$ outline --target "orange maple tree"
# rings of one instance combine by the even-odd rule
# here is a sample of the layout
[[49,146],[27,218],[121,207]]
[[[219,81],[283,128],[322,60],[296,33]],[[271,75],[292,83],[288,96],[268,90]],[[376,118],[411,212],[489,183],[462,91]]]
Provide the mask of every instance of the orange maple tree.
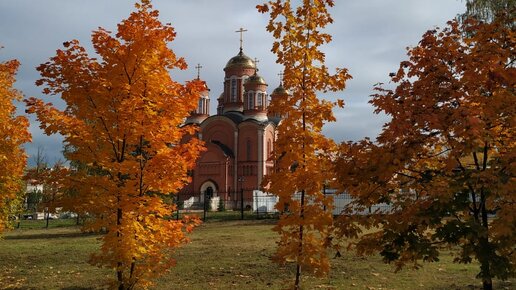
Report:
[[118,289],[132,289],[137,285],[144,288],[151,284],[151,279],[163,273],[176,263],[171,256],[174,249],[187,241],[185,230],[189,230],[198,220],[189,219],[178,221],[169,218],[175,210],[175,206],[165,203],[162,196],[175,193],[190,180],[186,172],[193,167],[203,144],[193,137],[186,143],[181,142],[182,136],[195,132],[192,127],[180,127],[184,119],[196,106],[200,90],[204,90],[204,83],[196,80],[183,85],[171,79],[168,70],[187,68],[184,58],[178,58],[166,44],[174,40],[176,34],[171,24],[162,24],[158,19],[158,11],[153,9],[149,1],[143,0],[134,6],[138,9],[119,24],[116,35],[104,29],[100,28],[92,33],[92,43],[100,60],[90,57],[77,40],[68,41],[50,61],[37,67],[43,77],[36,83],[44,86],[44,94],[60,95],[66,104],[65,110],[59,110],[51,104],[35,98],[26,99],[29,113],[35,113],[46,135],[61,133],[68,151],[67,158],[87,169],[76,170],[67,177],[67,187],[72,188],[76,207],[92,218],[83,228],[88,231],[105,230],[106,234],[100,237],[102,244],[99,252],[92,255],[90,262],[95,265],[112,268],[117,272],[114,284]]
[[22,94],[13,88],[16,72],[19,66],[19,62],[15,59],[10,61],[0,62],[0,169],[0,233],[9,227],[9,216],[13,213],[12,211],[20,201],[23,188],[23,184],[22,179],[27,157],[22,146],[23,143],[30,142],[31,138],[30,134],[28,130],[29,123],[27,118],[22,116],[15,116],[16,108],[14,101],[21,100]]
[[[332,212],[332,199],[323,195],[323,184],[333,178],[329,163],[330,158],[335,147],[334,142],[322,134],[322,128],[325,122],[335,121],[332,110],[336,103],[319,99],[316,94],[323,92],[344,90],[346,80],[350,78],[346,69],[337,69],[333,76],[325,65],[325,56],[320,47],[331,40],[331,36],[323,31],[324,27],[333,21],[327,9],[335,4],[328,0],[305,0],[296,7],[292,7],[291,1],[278,1],[268,2],[257,7],[260,12],[271,14],[267,29],[276,39],[271,50],[277,55],[277,63],[284,65],[284,87],[292,93],[284,99],[280,98],[271,102],[270,110],[285,116],[278,127],[278,136],[274,146],[275,172],[266,177],[264,185],[268,186],[268,191],[275,194],[280,198],[276,208],[282,213],[278,223],[274,230],[281,234],[275,259],[282,263],[292,261],[296,263],[295,289],[299,289],[301,268],[319,275],[325,275],[329,270],[329,261],[327,255],[328,240],[333,223]],[[338,101],[339,106],[343,106],[343,101]]]
[[[343,187],[356,199],[350,210],[361,212],[375,204],[386,203],[390,205],[390,210],[378,211],[366,216],[354,215],[350,212],[339,221],[340,234],[361,239],[355,246],[359,253],[380,252],[386,262],[394,262],[398,270],[408,262],[419,268],[418,261],[437,261],[442,245],[457,246],[456,262],[468,263],[475,259],[481,264],[478,278],[482,279],[484,289],[492,289],[492,277],[505,279],[515,274],[516,256],[514,249],[516,238],[515,160],[516,156],[514,132],[516,117],[515,83],[516,79],[515,56],[515,31],[509,24],[513,19],[502,16],[488,24],[467,20],[462,23],[450,21],[446,28],[427,31],[418,45],[408,51],[409,60],[401,62],[398,72],[392,75],[392,82],[398,86],[393,90],[378,86],[371,102],[376,108],[376,113],[383,112],[393,118],[385,126],[376,143],[366,140],[356,143],[343,144],[336,170]],[[370,229],[367,234],[360,235],[364,228]]]

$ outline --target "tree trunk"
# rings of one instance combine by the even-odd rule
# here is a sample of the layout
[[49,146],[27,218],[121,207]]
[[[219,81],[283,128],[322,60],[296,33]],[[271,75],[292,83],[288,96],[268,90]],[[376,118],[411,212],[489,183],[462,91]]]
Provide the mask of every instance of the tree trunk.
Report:
[[302,266],[298,263],[296,266],[296,275],[294,288],[295,290],[299,290],[301,289],[300,286],[301,267]]
[[49,226],[49,211],[47,207],[46,209],[46,226],[47,230]]
[[[123,273],[122,264],[123,263],[119,262],[117,264],[117,273],[118,289],[121,290],[125,290],[123,278]],[[119,239],[119,243],[121,238],[120,228],[122,220],[122,210],[123,209],[119,208],[117,210],[117,228],[118,228],[117,236]],[[120,201],[120,197],[118,197],[118,201]]]
[[481,247],[480,251],[487,251],[487,253],[483,252],[480,260],[481,265],[481,270],[483,286],[484,290],[493,290],[492,281],[492,274],[490,268],[490,259],[492,254],[490,245],[489,244],[489,234],[488,213],[486,207],[486,194],[482,188],[480,192],[481,204],[481,211],[482,225],[485,229],[485,235],[480,237],[479,243]]
[[492,284],[492,280],[489,276],[489,278],[483,278],[483,290],[492,290],[493,288]]
[[296,267],[296,275],[294,288],[295,290],[299,290],[300,288],[301,264],[300,266],[299,259],[302,257],[303,253],[303,235],[304,227],[303,223],[304,215],[304,207],[305,191],[303,190],[302,189],[301,196],[300,215],[301,219],[301,223],[299,227],[299,236],[298,253],[297,257],[298,261]]
[[119,261],[118,264],[119,269],[117,271],[117,275],[118,285],[118,290],[125,290],[123,280],[123,273],[121,269],[121,264]]

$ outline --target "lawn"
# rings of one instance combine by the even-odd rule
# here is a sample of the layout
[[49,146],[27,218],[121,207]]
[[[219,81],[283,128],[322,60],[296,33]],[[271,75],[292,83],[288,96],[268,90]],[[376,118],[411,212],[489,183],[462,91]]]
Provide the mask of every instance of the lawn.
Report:
[[[196,229],[191,236],[191,243],[176,252],[177,266],[158,280],[155,289],[284,289],[293,283],[294,274],[292,265],[284,267],[271,263],[270,258],[274,251],[276,235],[271,229],[275,220],[209,222]],[[87,263],[88,253],[98,248],[97,235],[82,234],[76,226],[60,227],[52,227],[48,229],[32,229],[21,226],[23,228],[6,233],[0,243],[0,289],[105,289],[109,280],[115,277],[112,271],[91,266]],[[451,263],[452,256],[446,252],[438,263],[427,264],[420,270],[404,270],[395,274],[391,266],[383,264],[379,256],[365,257],[357,257],[350,253],[344,252],[342,258],[332,259],[332,271],[328,277],[320,279],[303,275],[303,289],[476,289],[480,289],[481,282],[474,278],[478,270],[476,264],[467,265]],[[514,280],[505,282],[495,281],[495,289],[514,289]]]

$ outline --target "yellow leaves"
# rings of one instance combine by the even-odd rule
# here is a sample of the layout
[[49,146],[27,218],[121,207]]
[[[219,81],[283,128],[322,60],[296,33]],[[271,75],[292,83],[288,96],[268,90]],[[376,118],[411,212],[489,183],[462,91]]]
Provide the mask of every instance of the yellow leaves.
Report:
[[19,116],[15,116],[16,108],[13,101],[21,99],[21,94],[13,88],[16,72],[19,66],[19,62],[15,60],[0,62],[0,169],[0,233],[9,225],[8,218],[17,208],[22,197],[18,194],[22,192],[22,184],[21,180],[26,162],[26,156],[22,147],[23,143],[30,141],[30,135],[28,131],[28,121],[25,117]]
[[45,94],[60,94],[66,105],[64,111],[33,97],[26,100],[28,114],[36,114],[46,134],[59,133],[65,137],[65,143],[70,150],[66,155],[77,168],[69,174],[63,182],[70,191],[64,203],[75,211],[93,217],[84,229],[107,232],[102,238],[101,253],[93,256],[92,263],[116,269],[124,274],[117,280],[118,285],[148,285],[153,278],[175,263],[170,255],[172,249],[188,241],[184,233],[190,231],[200,222],[193,218],[182,221],[169,220],[176,206],[164,203],[164,197],[175,192],[188,181],[187,171],[193,168],[195,161],[202,149],[202,143],[194,137],[184,143],[184,136],[195,131],[191,128],[181,128],[182,121],[196,105],[199,93],[205,89],[205,83],[198,81],[189,82],[184,85],[171,80],[168,69],[186,69],[186,62],[167,47],[167,43],[175,38],[174,29],[168,24],[163,25],[158,19],[158,12],[151,9],[150,1],[143,1],[137,5],[137,10],[119,24],[116,36],[101,28],[92,34],[92,42],[99,59],[89,57],[85,49],[75,40],[63,43],[64,49],[60,50],[46,63],[38,67],[42,77],[36,84],[44,87]]
[[284,116],[278,128],[278,137],[275,144],[276,171],[265,179],[264,184],[269,185],[268,191],[279,196],[279,203],[275,206],[283,213],[275,229],[281,237],[275,258],[279,262],[291,261],[319,276],[328,272],[329,264],[326,252],[328,246],[327,239],[332,225],[331,200],[322,195],[323,184],[333,179],[330,163],[336,148],[334,142],[326,138],[322,133],[322,128],[325,123],[335,121],[332,110],[335,105],[343,107],[344,101],[331,102],[318,100],[317,92],[340,91],[345,87],[346,80],[350,78],[346,69],[337,69],[336,75],[331,75],[324,64],[325,54],[320,50],[320,46],[332,40],[331,36],[320,31],[332,20],[327,10],[327,6],[333,6],[333,1],[304,1],[296,8],[291,8],[291,1],[270,1],[265,4],[256,6],[260,13],[271,13],[267,29],[277,40],[273,43],[272,50],[277,56],[277,62],[284,66],[284,87],[290,91],[291,95],[273,100],[269,109]]

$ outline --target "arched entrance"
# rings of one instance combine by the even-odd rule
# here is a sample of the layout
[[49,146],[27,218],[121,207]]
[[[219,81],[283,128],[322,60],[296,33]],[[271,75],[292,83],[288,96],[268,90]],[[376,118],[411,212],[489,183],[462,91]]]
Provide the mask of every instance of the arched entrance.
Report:
[[210,198],[218,196],[217,191],[217,187],[216,183],[210,180],[203,183],[200,188],[200,201],[204,203],[204,199],[205,195],[211,195]]

